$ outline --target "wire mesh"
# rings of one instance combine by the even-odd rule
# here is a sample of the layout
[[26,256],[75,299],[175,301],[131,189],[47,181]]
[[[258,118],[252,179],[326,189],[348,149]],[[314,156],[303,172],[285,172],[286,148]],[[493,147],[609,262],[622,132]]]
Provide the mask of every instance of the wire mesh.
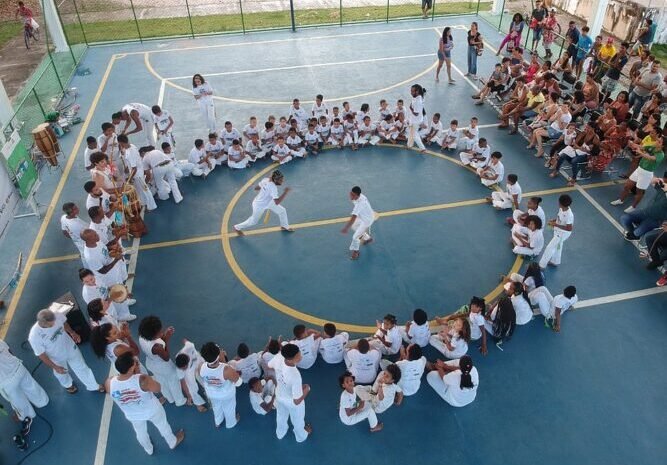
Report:
[[221,0],[217,1],[207,0],[188,0],[188,7],[190,12],[192,23],[192,28],[195,35],[225,32],[243,31],[243,20],[241,14],[241,3],[237,0]]
[[341,21],[341,0],[298,0],[294,2],[295,14],[295,22],[296,26],[304,26],[326,24],[339,24]]

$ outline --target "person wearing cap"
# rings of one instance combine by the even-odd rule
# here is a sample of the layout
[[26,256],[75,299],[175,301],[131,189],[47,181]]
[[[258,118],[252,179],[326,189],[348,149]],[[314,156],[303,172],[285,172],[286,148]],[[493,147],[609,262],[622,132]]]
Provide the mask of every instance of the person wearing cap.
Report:
[[35,354],[45,365],[53,370],[54,375],[58,381],[69,393],[73,394],[79,391],[70,375],[69,370],[73,372],[85,386],[87,390],[105,392],[105,388],[96,381],[93,373],[86,363],[77,345],[82,339],[69,325],[64,314],[51,311],[44,308],[37,313],[36,322],[32,327],[29,333],[28,340]]
[[243,236],[243,230],[253,226],[257,224],[266,210],[272,211],[278,215],[282,231],[293,232],[289,225],[286,209],[281,204],[290,190],[287,186],[281,195],[278,194],[278,186],[282,185],[284,181],[284,175],[278,170],[274,170],[270,178],[265,178],[253,189],[258,192],[252,203],[252,213],[250,217],[243,222],[232,226],[238,235]]
[[375,219],[375,214],[366,196],[362,194],[360,186],[354,186],[349,194],[349,196],[354,206],[352,213],[350,218],[340,232],[346,235],[350,228],[354,231],[351,244],[349,248],[352,260],[357,260],[360,254],[359,249],[360,245],[365,245],[370,244],[373,240],[370,234],[371,227]]
[[297,442],[304,442],[312,431],[312,427],[305,423],[305,400],[310,391],[310,386],[302,383],[302,378],[297,366],[302,357],[299,348],[294,344],[289,343],[282,346],[280,353],[273,357],[267,366],[275,371],[276,379],[276,429],[276,437],[281,440],[288,432],[288,418],[292,424],[295,437]]

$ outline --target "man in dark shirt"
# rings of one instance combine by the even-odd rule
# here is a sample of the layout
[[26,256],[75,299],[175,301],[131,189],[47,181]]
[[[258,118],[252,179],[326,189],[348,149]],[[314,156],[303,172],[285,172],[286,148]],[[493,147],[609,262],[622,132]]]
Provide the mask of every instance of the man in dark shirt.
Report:
[[577,47],[579,40],[580,32],[576,25],[575,21],[570,21],[568,29],[566,33],[566,37],[568,41],[568,45],[567,50],[568,54],[573,58],[573,64],[576,59],[577,55]]
[[627,64],[628,60],[627,50],[630,44],[623,42],[620,46],[619,50],[609,63],[609,68],[602,80],[602,86],[601,90],[605,97],[605,99],[611,95],[615,90],[623,68]]
[[533,28],[533,40],[532,49],[535,50],[539,41],[541,37],[545,20],[548,14],[548,10],[543,6],[542,0],[536,0],[535,5],[536,6],[531,15],[531,20],[529,25],[532,30]]

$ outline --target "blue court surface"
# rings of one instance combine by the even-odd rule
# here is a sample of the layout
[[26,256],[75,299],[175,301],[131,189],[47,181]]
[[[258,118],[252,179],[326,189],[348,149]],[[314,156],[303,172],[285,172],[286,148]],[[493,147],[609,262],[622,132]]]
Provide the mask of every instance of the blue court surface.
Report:
[[[562,266],[546,270],[547,285],[555,296],[567,285],[577,286],[580,304],[563,318],[561,334],[544,328],[542,316],[519,328],[500,352],[493,344],[484,358],[472,343],[469,351],[481,376],[477,400],[458,410],[444,403],[424,380],[418,393],[380,416],[385,430],[371,436],[366,424],[347,427],[338,420],[339,377],[345,366],[327,366],[321,359],[301,376],[313,389],[306,401],[306,418],[315,430],[306,443],[296,444],[291,433],[282,440],[275,439],[275,413],[261,418],[250,409],[246,385],[236,391],[241,422],[233,430],[215,429],[211,412],[201,414],[191,407],[165,407],[172,427],[186,429],[186,441],[171,452],[155,429],[150,429],[156,453],[147,457],[122,414],[104,395],[82,391],[71,397],[43,365],[33,375],[49,393],[50,401],[32,427],[31,449],[48,442],[24,462],[110,465],[242,463],[248,464],[431,463],[520,465],[664,463],[667,394],[665,377],[667,306],[662,289],[654,287],[658,272],[646,270],[636,248],[621,237],[617,222],[623,210],[609,205],[621,188],[619,180],[602,175],[568,188],[562,178],[551,179],[522,138],[497,129],[497,112],[490,105],[474,106],[470,97],[478,83],[465,80],[467,26],[475,17],[451,17],[446,19],[317,29],[97,47],[90,48],[82,64],[94,73],[73,79],[87,113],[84,124],[62,142],[70,155],[21,283],[5,339],[30,370],[38,363],[25,341],[36,312],[67,291],[80,298],[77,251],[59,229],[60,206],[67,200],[85,204],[83,153],[86,135],[99,135],[100,125],[126,102],[158,103],[175,115],[176,155],[185,159],[195,138],[205,138],[207,132],[189,89],[192,74],[203,73],[215,89],[218,123],[230,120],[240,130],[254,114],[262,125],[268,115],[283,116],[296,96],[309,111],[315,95],[321,92],[330,106],[349,100],[354,109],[367,102],[374,113],[382,97],[393,107],[397,98],[409,99],[409,86],[417,82],[427,88],[426,113],[441,112],[444,124],[457,117],[462,127],[475,115],[493,150],[502,151],[506,173],[517,173],[525,198],[540,195],[548,218],[556,216],[558,196],[566,192],[573,197],[574,233],[565,245]],[[182,337],[200,345],[213,339],[232,355],[240,341],[259,352],[270,335],[290,337],[293,325],[302,322],[319,330],[329,320],[356,338],[371,333],[376,319],[393,312],[403,324],[419,306],[431,316],[450,314],[474,296],[498,296],[500,275],[526,268],[509,247],[510,231],[504,222],[510,211],[496,211],[483,201],[489,193],[472,172],[461,166],[456,153],[441,154],[437,148],[424,154],[401,147],[378,146],[354,152],[333,150],[280,167],[291,190],[284,203],[295,233],[280,233],[275,215],[246,237],[236,237],[230,227],[248,217],[256,183],[274,168],[265,160],[246,170],[216,169],[206,180],[185,178],[180,182],[184,202],[158,201],[159,208],[145,217],[150,233],[140,240],[132,291],[139,302],[132,309],[140,318],[153,313],[176,328],[171,351],[177,351]],[[360,261],[348,260],[350,236],[339,233],[352,208],[347,194],[353,185],[360,185],[380,217],[373,227],[374,245],[362,249]],[[455,85],[434,82],[438,33],[447,25],[454,26]],[[6,419],[0,422],[0,464],[17,464],[24,455],[7,440],[18,427]],[[496,60],[494,48],[502,37],[484,21],[477,21],[489,46],[479,63],[481,77],[489,73]],[[108,375],[109,365],[84,344],[82,352],[100,382]],[[441,355],[431,348],[425,352],[430,361]]]

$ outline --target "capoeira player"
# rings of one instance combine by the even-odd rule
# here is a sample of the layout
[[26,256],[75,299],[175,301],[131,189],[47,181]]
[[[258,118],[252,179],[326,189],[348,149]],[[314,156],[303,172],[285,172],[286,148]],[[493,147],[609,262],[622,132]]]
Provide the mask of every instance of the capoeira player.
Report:
[[354,231],[352,241],[350,245],[351,259],[356,260],[360,255],[359,250],[360,244],[366,245],[374,241],[370,235],[371,227],[375,219],[375,214],[366,196],[361,193],[361,187],[354,186],[349,195],[354,205],[351,217],[341,231],[345,235],[351,227]]
[[421,152],[425,152],[426,149],[419,133],[419,129],[423,123],[425,111],[424,110],[424,106],[423,97],[426,91],[420,84],[414,84],[411,88],[412,101],[409,107],[408,116],[408,134],[407,147],[411,148],[415,143]]
[[[155,142],[153,134],[154,124],[153,114],[151,108],[146,105],[139,103],[130,103],[122,106],[120,118],[125,124],[122,130],[122,134],[129,136],[136,133],[142,132],[145,141],[145,145],[155,146]],[[129,130],[133,122],[135,127]]]
[[158,208],[150,188],[146,182],[143,161],[138,149],[135,145],[129,143],[129,139],[125,134],[118,136],[118,142],[122,156],[125,160],[126,165],[129,170],[128,179],[131,179],[142,205],[146,206],[147,211],[151,211]]
[[290,187],[286,187],[281,195],[278,195],[278,191],[277,187],[283,184],[284,176],[279,170],[275,170],[272,174],[270,178],[264,178],[255,189],[258,193],[252,203],[252,215],[244,222],[234,225],[234,229],[238,235],[244,235],[243,230],[253,226],[257,224],[266,210],[272,211],[278,215],[280,221],[281,229],[287,232],[294,232],[289,226],[286,209],[281,204],[289,191]]

